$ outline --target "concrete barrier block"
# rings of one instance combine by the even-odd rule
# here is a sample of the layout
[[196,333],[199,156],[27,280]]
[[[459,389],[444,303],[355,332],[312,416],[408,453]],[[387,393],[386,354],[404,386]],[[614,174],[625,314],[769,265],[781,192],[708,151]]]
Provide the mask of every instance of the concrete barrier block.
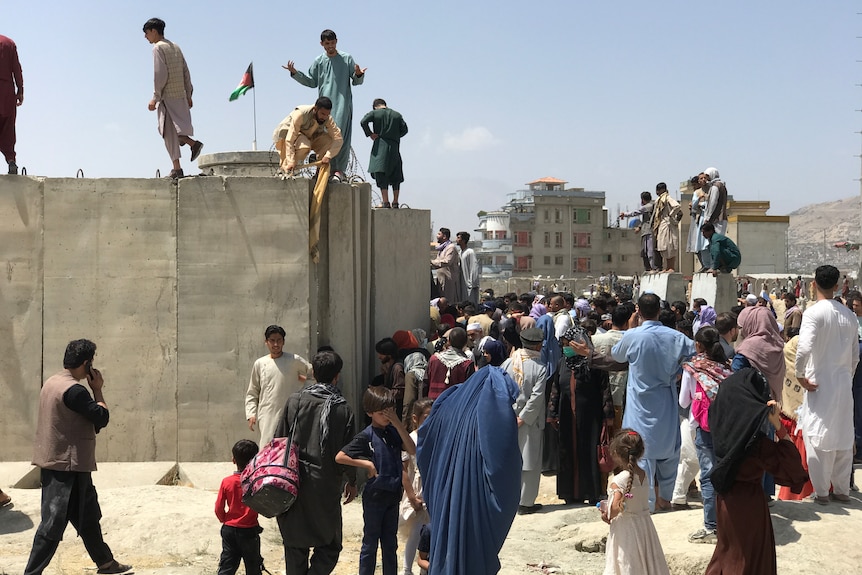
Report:
[[719,313],[727,311],[737,304],[736,279],[730,274],[720,274],[717,276],[705,273],[693,274],[691,293],[691,301],[697,298],[702,298]]
[[640,294],[650,292],[654,293],[664,300],[670,302],[678,300],[686,301],[687,282],[681,273],[657,273],[653,274],[645,274],[641,279]]
[[43,241],[42,234],[43,212],[43,180],[37,178],[0,176],[0,265],[0,382],[0,395],[9,407],[0,418],[0,461],[30,459],[38,409],[38,398],[41,381],[42,359],[42,295]]
[[253,360],[266,354],[264,331],[269,324],[281,324],[287,332],[285,350],[308,357],[309,349],[308,303],[309,299],[308,216],[309,180],[203,177],[180,180],[178,204],[178,298],[182,303],[177,312],[179,356],[177,410],[181,426],[178,439],[178,456],[181,461],[222,461],[229,456],[231,446],[240,438],[259,439],[258,433],[249,432],[244,415],[244,399]]
[[44,238],[44,344],[43,379],[61,370],[64,350],[70,339],[90,338],[99,346],[94,362],[106,379],[104,391],[112,422],[100,433],[97,442],[97,460],[140,461],[176,458],[176,278],[174,262],[176,255],[176,189],[166,180],[114,179],[50,179],[45,181]]

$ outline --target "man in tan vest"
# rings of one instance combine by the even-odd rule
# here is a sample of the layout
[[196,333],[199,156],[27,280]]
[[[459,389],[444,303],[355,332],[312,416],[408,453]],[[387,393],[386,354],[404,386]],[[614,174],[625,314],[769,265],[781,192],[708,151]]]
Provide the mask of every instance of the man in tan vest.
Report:
[[194,133],[190,111],[193,105],[192,96],[193,88],[188,67],[180,47],[164,37],[165,22],[158,18],[152,18],[143,25],[144,37],[153,45],[154,67],[154,94],[148,105],[149,111],[157,111],[159,132],[164,139],[167,150],[172,161],[172,170],[169,177],[175,180],[184,176],[180,163],[180,147],[184,145],[190,146],[192,163],[200,156],[203,145],[201,141],[193,139]]
[[[70,342],[66,349],[63,363],[65,369],[49,378],[42,387],[32,463],[41,469],[42,500],[41,519],[24,573],[28,575],[40,575],[50,562],[59,545],[68,522],[74,526],[96,566],[98,574],[118,574],[131,570],[131,566],[117,562],[107,544],[103,541],[100,523],[101,511],[90,473],[96,470],[95,451],[95,435],[109,423],[109,413],[102,392],[104,382],[101,373],[92,366],[96,345],[90,341],[82,339]],[[87,379],[92,395],[79,381]]]

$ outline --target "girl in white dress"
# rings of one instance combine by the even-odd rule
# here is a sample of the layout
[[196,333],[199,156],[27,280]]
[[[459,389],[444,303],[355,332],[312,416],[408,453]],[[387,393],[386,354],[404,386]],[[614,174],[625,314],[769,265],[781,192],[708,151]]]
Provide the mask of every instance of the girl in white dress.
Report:
[[643,470],[636,463],[644,453],[644,442],[638,433],[630,429],[623,429],[614,438],[611,444],[611,452],[617,467],[608,489],[608,502],[602,513],[602,519],[610,525],[606,548],[605,575],[669,575],[669,569],[656,531],[650,516],[648,502],[648,484]]

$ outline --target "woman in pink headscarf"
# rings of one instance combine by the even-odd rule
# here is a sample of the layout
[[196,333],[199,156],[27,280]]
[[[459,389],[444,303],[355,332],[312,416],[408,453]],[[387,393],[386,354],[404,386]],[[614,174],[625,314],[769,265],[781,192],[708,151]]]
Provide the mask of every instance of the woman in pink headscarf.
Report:
[[735,355],[732,362],[731,369],[735,371],[748,366],[758,369],[767,379],[773,397],[776,401],[781,402],[784,381],[785,367],[783,352],[783,342],[776,319],[768,308],[760,306],[751,306],[743,309],[738,316],[737,322],[740,328],[741,343],[737,346]]

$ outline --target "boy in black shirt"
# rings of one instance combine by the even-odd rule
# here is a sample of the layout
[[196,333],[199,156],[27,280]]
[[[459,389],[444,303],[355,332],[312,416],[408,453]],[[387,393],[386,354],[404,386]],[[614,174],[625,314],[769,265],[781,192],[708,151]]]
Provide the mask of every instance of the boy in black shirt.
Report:
[[415,444],[395,412],[395,401],[390,391],[383,386],[368,387],[363,398],[363,407],[372,422],[338,453],[335,459],[337,463],[366,469],[369,478],[365,485],[362,498],[363,508],[364,531],[359,563],[359,575],[374,575],[378,543],[382,551],[383,575],[397,575],[397,542],[398,510],[402,495],[402,471],[401,450],[415,454]]

